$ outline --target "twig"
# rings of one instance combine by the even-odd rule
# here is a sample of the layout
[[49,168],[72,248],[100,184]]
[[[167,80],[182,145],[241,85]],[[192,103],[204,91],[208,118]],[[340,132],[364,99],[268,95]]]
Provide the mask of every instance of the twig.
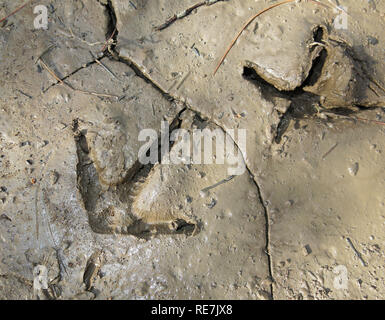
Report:
[[385,122],[381,121],[367,119],[356,117],[352,118],[354,119],[365,122],[370,122],[381,125],[385,125]]
[[39,60],[43,66],[55,79],[56,80],[63,85],[71,88],[72,90],[73,88],[67,84],[54,73],[42,59],[43,58],[39,58]]
[[205,188],[200,191],[202,192],[206,192],[214,188],[218,187],[218,186],[230,181],[236,177],[233,175],[231,176],[230,176],[211,186]]
[[[68,28],[69,30],[72,38],[76,39],[92,47],[93,46],[99,45],[103,43],[104,42],[97,42],[91,43],[75,35],[71,28],[69,26]],[[67,36],[69,36],[64,33],[63,34]]]
[[98,59],[91,51],[89,51],[91,55],[94,59],[96,63],[97,63],[104,69],[114,78],[120,81],[113,72]]
[[12,222],[12,219],[7,216],[6,214],[2,214],[0,217],[0,221],[2,219],[7,220],[11,222]]
[[364,259],[363,258],[361,254],[355,247],[353,243],[350,238],[346,238],[346,240],[352,249],[355,253],[357,257],[360,261],[364,267],[367,267],[368,265]]
[[57,81],[64,86],[74,91],[82,93],[96,96],[101,97],[112,98],[119,99],[119,97],[117,96],[106,94],[92,92],[74,88],[74,87],[65,82],[57,76],[53,70],[49,68],[47,64],[40,58],[40,61],[43,66],[51,75]]
[[21,10],[33,1],[34,0],[30,0],[28,1],[23,5],[19,7],[12,12],[8,15],[0,20],[0,24],[1,23],[6,20],[10,17],[15,14],[19,11]]
[[129,3],[136,11],[137,9],[137,8],[135,4],[131,1],[129,1]]
[[191,14],[191,12],[200,7],[205,5],[209,6],[215,4],[216,2],[223,1],[227,1],[225,0],[206,0],[198,3],[181,12],[177,14],[175,14],[166,21],[166,22],[159,26],[155,28],[156,31],[160,31],[165,29],[171,25],[178,20],[183,18]]
[[[65,27],[70,31],[68,32],[60,28],[57,28],[57,31],[62,35],[71,39],[75,39],[89,46],[94,47],[94,46],[104,44],[104,42],[99,42],[101,41],[91,43],[83,39],[78,36],[76,36],[70,27]],[[62,23],[63,25],[65,24],[63,23]]]
[[156,31],[160,31],[165,29],[178,20],[183,18],[190,14],[192,11],[206,4],[204,3],[206,2],[202,1],[194,5],[180,13],[179,14],[175,14],[167,20],[166,21],[166,22],[159,26],[155,28]]
[[[214,71],[213,75],[215,75],[230,51],[245,29],[258,17],[264,13],[272,9],[282,5],[291,3],[297,1],[295,0],[286,0],[279,3],[274,4],[260,11],[249,19],[243,26],[231,43],[223,56],[220,60]],[[320,1],[314,0],[308,0],[319,5],[320,5],[331,8],[327,5],[319,2]]]
[[365,122],[369,122],[381,125],[385,125],[385,122],[383,121],[367,119],[364,118],[347,116],[326,111],[322,111],[322,114],[328,115],[332,117],[342,118],[344,119],[358,121]]
[[19,89],[16,89],[17,91],[26,97],[29,97],[27,98],[31,99],[34,98],[30,95],[26,93]]
[[44,50],[42,54],[40,54],[40,56],[35,60],[35,64],[45,55],[55,47],[57,46],[54,44],[50,46],[45,50]]
[[325,160],[327,156],[333,152],[336,148],[338,145],[338,144],[337,142],[334,146],[333,144],[333,147],[323,155],[322,160]]
[[370,81],[373,83],[384,92],[385,92],[385,88],[378,82],[370,76],[368,76]]
[[109,44],[110,42],[113,38],[116,32],[117,32],[117,29],[116,26],[111,35],[112,36],[110,36],[101,50],[101,52],[104,52],[106,48]]
[[[38,241],[39,239],[39,223],[40,225],[39,218],[39,210],[38,205],[40,186],[40,179],[38,183],[36,184],[35,197],[35,217],[36,237]],[[41,168],[40,173],[40,177],[43,178],[44,171],[47,164],[49,160],[52,153],[52,150],[47,156]]]

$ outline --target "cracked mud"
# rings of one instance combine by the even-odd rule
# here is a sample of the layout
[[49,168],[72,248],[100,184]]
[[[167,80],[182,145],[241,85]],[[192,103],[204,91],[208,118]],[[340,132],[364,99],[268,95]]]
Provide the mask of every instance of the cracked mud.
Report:
[[[338,1],[349,10],[348,29],[335,28],[336,12],[327,7],[303,1],[276,8],[260,16],[248,26],[213,77],[215,67],[233,36],[250,16],[270,5],[269,1],[181,1],[70,0],[66,1],[41,1],[48,7],[49,25],[47,30],[34,30],[32,5],[2,22],[0,29],[0,299],[383,299],[385,294],[384,248],[385,200],[384,151],[385,88],[384,41],[384,5],[380,1],[360,2]],[[160,134],[162,121],[191,133],[195,129],[219,130],[228,136],[231,129],[247,129],[247,152],[237,148],[247,169],[242,176],[228,176],[229,158],[222,164],[141,164],[138,153],[141,145],[137,138],[141,130],[149,128]],[[23,1],[5,1],[0,7],[0,18],[13,10]],[[343,288],[336,281],[347,275],[347,283]]]

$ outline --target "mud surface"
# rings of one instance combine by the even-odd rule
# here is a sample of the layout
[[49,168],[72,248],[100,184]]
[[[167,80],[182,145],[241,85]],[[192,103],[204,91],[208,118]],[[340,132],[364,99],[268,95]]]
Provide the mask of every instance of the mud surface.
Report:
[[[380,1],[337,1],[348,13],[346,29],[336,22],[343,11],[333,10],[336,1],[300,1],[277,7],[260,16],[247,27],[215,75],[215,67],[234,36],[252,15],[276,2],[247,0],[220,1],[180,14],[198,2],[194,0],[125,1],[68,0],[64,1],[40,1],[48,7],[48,30],[34,29],[33,3],[3,22],[0,29],[0,299],[383,299],[385,295],[385,170],[385,76],[384,51],[385,5]],[[224,164],[169,165],[162,163],[143,165],[140,160],[138,136],[142,129],[152,129],[161,135],[161,121],[190,133],[195,129],[219,130],[229,136],[230,129],[247,129],[247,152],[238,150],[247,169],[242,176],[228,176],[231,161],[226,157]],[[6,16],[24,1],[4,1],[0,6],[0,17]],[[166,21],[176,14],[181,18],[168,25]],[[170,143],[170,153],[177,147]]]

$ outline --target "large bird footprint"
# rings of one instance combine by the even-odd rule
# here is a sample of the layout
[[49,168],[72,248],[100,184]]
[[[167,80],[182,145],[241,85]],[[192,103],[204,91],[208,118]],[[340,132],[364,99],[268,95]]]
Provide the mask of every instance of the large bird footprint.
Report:
[[196,230],[196,223],[182,213],[170,211],[155,211],[142,210],[135,204],[136,198],[140,200],[149,196],[146,192],[146,185],[158,182],[156,178],[159,167],[151,165],[142,166],[137,159],[136,147],[129,146],[127,135],[118,123],[105,124],[103,128],[95,128],[91,126],[83,128],[77,125],[75,132],[75,139],[77,147],[78,162],[77,169],[77,184],[87,211],[91,228],[95,233],[109,234],[113,233],[131,235],[142,238],[148,238],[158,234],[183,234],[192,235]]

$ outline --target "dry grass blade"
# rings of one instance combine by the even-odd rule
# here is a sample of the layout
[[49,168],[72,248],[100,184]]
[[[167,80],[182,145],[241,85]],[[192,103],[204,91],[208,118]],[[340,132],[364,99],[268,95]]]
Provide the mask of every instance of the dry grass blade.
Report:
[[19,7],[12,12],[8,15],[0,20],[0,24],[1,23],[6,20],[10,17],[17,13],[17,12],[21,10],[33,1],[34,0],[30,0],[28,1],[23,5]]
[[91,55],[94,59],[95,62],[100,66],[115,79],[120,81],[111,70],[100,61],[92,52],[93,51],[89,51]]
[[377,124],[381,125],[385,125],[385,122],[376,120],[364,119],[365,118],[354,117],[356,118],[352,118],[354,119],[365,122],[368,122]]
[[155,28],[156,31],[160,31],[165,29],[175,22],[179,19],[181,19],[189,15],[193,10],[197,9],[202,6],[206,4],[205,0],[194,5],[182,12],[174,15],[161,25]]
[[227,0],[206,0],[200,2],[177,14],[175,14],[171,17],[165,22],[161,25],[155,28],[156,31],[161,31],[167,28],[177,21],[178,20],[182,19],[189,15],[195,10],[203,6],[210,6],[215,4],[218,2],[225,1]]
[[[287,0],[272,5],[260,11],[249,19],[243,26],[231,43],[227,49],[225,53],[219,62],[213,74],[215,75],[230,51],[245,29],[258,17],[264,13],[272,9],[282,5],[291,3],[297,1],[295,0]],[[330,7],[316,0],[310,0],[311,2],[330,8]]]
[[119,99],[120,97],[118,96],[100,93],[92,92],[79,89],[77,89],[73,87],[59,78],[53,70],[40,58],[40,61],[42,65],[51,75],[56,81],[66,87],[74,91],[79,92],[85,94],[101,97]]
[[385,125],[385,123],[384,121],[368,119],[359,117],[347,116],[339,114],[333,113],[334,112],[323,111],[322,113],[331,117],[335,117],[344,119],[348,120],[364,122],[377,124],[380,125]]
[[117,28],[115,27],[111,35],[107,40],[105,44],[101,50],[101,52],[104,52],[107,47],[115,35],[116,31],[117,33]]
[[71,87],[67,84],[55,74],[55,72],[51,70],[45,62],[40,58],[39,59],[39,60],[44,68],[54,77],[56,81],[57,81],[63,85],[72,88],[70,89],[74,89]]

